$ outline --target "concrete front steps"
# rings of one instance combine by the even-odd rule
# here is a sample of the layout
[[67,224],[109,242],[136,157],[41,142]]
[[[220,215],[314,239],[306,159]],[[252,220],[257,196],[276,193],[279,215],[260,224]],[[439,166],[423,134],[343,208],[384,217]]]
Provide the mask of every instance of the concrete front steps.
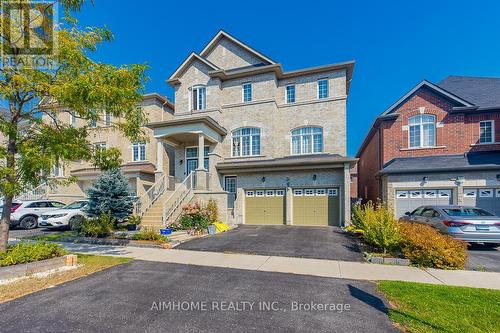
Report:
[[142,217],[141,226],[146,227],[150,227],[159,228],[163,227],[162,214],[163,216],[163,205],[165,201],[166,201],[173,191],[167,191],[161,195],[155,202],[146,212]]

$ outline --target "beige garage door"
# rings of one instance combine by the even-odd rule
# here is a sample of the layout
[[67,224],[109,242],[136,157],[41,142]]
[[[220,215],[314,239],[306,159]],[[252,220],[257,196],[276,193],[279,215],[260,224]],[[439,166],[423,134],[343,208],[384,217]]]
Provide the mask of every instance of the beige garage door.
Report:
[[339,188],[318,188],[316,189],[293,189],[293,225],[327,226],[328,225],[336,226],[340,225],[339,220]]
[[285,191],[282,189],[269,189],[265,190],[245,190],[245,224],[268,225],[281,225],[285,223]]

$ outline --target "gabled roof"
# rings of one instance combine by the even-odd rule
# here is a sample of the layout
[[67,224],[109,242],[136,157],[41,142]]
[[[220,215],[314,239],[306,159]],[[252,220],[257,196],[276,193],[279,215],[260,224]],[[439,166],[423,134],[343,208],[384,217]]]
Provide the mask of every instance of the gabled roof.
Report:
[[480,109],[497,107],[500,108],[500,78],[477,77],[457,76],[449,76],[437,84],[440,87],[471,102]]
[[276,62],[271,59],[263,54],[234,37],[221,29],[211,40],[200,53],[200,57],[206,57],[222,38],[226,38],[237,45],[258,58],[269,64],[275,64]]
[[474,106],[473,104],[466,100],[457,96],[454,94],[426,80],[423,80],[413,88],[402,97],[399,99],[381,114],[384,116],[393,113],[395,109],[403,103],[409,98],[417,91],[423,87],[426,87],[438,94],[443,96],[453,101],[462,106],[469,107]]
[[185,60],[175,71],[169,78],[167,81],[169,83],[175,83],[178,79],[179,77],[187,68],[193,61],[197,60],[201,62],[212,69],[213,70],[219,70],[220,68],[215,65],[194,52],[192,52]]

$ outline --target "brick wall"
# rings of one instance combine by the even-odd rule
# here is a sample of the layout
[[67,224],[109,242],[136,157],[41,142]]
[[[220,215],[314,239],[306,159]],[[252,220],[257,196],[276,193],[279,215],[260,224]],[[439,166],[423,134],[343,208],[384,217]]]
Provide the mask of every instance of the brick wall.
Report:
[[375,178],[380,168],[380,164],[379,141],[380,139],[378,130],[371,138],[371,139],[359,157],[358,166],[358,196],[366,200],[375,200],[380,197],[378,180]]

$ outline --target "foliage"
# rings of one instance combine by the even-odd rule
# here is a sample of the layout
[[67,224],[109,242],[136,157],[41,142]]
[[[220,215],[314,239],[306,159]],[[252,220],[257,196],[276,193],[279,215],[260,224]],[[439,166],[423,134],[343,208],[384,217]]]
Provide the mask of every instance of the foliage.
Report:
[[123,161],[120,159],[121,153],[119,149],[115,147],[105,148],[107,149],[97,148],[93,149],[95,150],[92,160],[93,165],[100,168],[102,170],[118,169]]
[[429,333],[448,332],[452,333],[473,332],[499,332],[498,322],[500,310],[500,291],[496,290],[475,288],[461,287],[394,281],[380,281],[378,288],[395,307],[389,310],[389,315],[392,320],[403,326],[403,331],[411,333]]
[[394,252],[398,251],[400,242],[399,225],[396,219],[395,219],[393,211],[379,201],[374,205],[371,201],[364,205],[355,205],[353,208],[353,224],[356,230],[361,230],[364,240],[368,243],[380,249],[384,254],[388,252]]
[[206,207],[207,210],[209,215],[209,219],[210,223],[215,223],[219,218],[219,214],[217,202],[213,199],[209,199],[208,203]]
[[129,224],[135,225],[137,226],[141,224],[142,220],[141,216],[136,215],[132,215],[128,217],[127,222]]
[[[105,156],[93,158],[94,151],[89,141],[89,126],[74,127],[66,121],[70,113],[87,124],[101,120],[105,111],[114,118],[109,130],[117,130],[131,141],[145,141],[145,136],[141,127],[146,120],[146,116],[142,109],[136,106],[142,101],[142,92],[144,88],[146,65],[116,66],[94,61],[90,56],[100,44],[113,40],[113,35],[109,30],[100,28],[80,28],[76,19],[70,16],[70,12],[80,10],[85,0],[58,0],[64,16],[59,30],[55,32],[58,39],[58,46],[54,53],[47,56],[47,61],[55,65],[51,68],[31,68],[23,67],[22,63],[12,64],[8,63],[0,69],[0,100],[7,101],[8,108],[7,113],[0,113],[0,160],[5,162],[0,165],[0,196],[5,199],[0,228],[0,249],[5,249],[7,245],[11,202],[13,197],[21,193],[23,189],[35,187],[43,183],[58,184],[59,181],[50,177],[53,166],[63,165],[75,160],[93,160],[105,169],[116,164],[116,154],[111,151]],[[11,45],[11,35],[4,28],[0,33],[0,39],[7,45]],[[44,24],[40,29],[52,29],[51,24]],[[2,0],[6,3],[19,2],[12,0]],[[91,131],[100,131],[99,127]],[[1,17],[5,23],[7,18]]]
[[83,222],[79,233],[84,236],[89,237],[105,237],[109,235],[113,230],[115,220],[110,213],[103,213],[100,217],[96,217],[87,219]]
[[68,253],[63,248],[55,243],[40,242],[21,242],[8,247],[6,251],[0,252],[0,266],[8,266],[13,265],[33,262],[62,256]]
[[168,238],[165,236],[160,234],[157,229],[151,228],[142,228],[139,232],[134,234],[132,237],[133,240],[140,240],[153,241],[168,242]]
[[175,229],[188,230],[205,231],[210,223],[210,212],[205,208],[207,207],[203,207],[198,203],[191,203],[193,204],[188,204],[182,207],[182,212],[179,218],[179,221]]
[[444,269],[462,269],[466,263],[467,257],[467,244],[460,240],[455,239],[448,235],[442,234],[436,229],[428,225],[413,223],[401,222],[400,227],[402,252],[412,263],[419,266],[432,267]]
[[77,234],[73,231],[65,231],[63,232],[54,233],[46,234],[41,234],[33,236],[27,237],[25,238],[27,239],[41,241],[49,241],[56,242],[60,241],[65,238],[68,238],[77,236]]
[[130,215],[133,209],[133,198],[129,192],[129,185],[127,180],[123,174],[119,169],[112,169],[106,171],[101,174],[87,191],[89,203],[86,209],[87,214],[92,217],[100,216],[104,212],[108,213],[119,222]]

